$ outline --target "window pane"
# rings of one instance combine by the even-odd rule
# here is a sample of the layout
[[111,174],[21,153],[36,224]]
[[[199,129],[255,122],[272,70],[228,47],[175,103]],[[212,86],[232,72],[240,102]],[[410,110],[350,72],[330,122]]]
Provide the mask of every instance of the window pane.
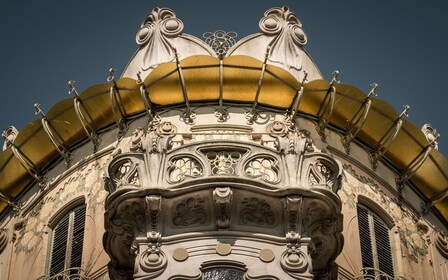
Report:
[[204,280],[244,280],[244,272],[232,269],[224,268],[220,269],[216,269],[208,270],[204,273]]

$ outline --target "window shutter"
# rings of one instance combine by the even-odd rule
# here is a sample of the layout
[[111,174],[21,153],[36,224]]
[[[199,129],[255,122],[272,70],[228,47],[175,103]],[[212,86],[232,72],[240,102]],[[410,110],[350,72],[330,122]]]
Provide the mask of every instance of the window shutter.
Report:
[[[49,270],[50,276],[60,273],[70,268],[81,267],[84,234],[86,209],[85,205],[83,205],[66,214],[58,223],[53,230],[53,239],[51,253],[50,268]],[[79,272],[76,270],[69,272],[75,274]]]
[[86,208],[82,207],[75,210],[74,217],[73,231],[71,249],[70,267],[81,267],[82,254],[83,246],[84,235],[85,219],[85,214]]
[[363,206],[358,205],[357,209],[360,240],[362,259],[362,267],[368,269],[364,271],[365,276],[375,278],[373,279],[383,279],[380,272],[376,272],[373,269],[379,270],[393,278],[394,276],[394,270],[390,238],[390,233],[389,229],[382,219],[378,217],[375,213]]
[[386,226],[377,216],[373,215],[374,229],[375,232],[376,248],[378,256],[378,265],[380,270],[388,274],[389,276],[394,277],[394,270],[392,256],[390,240],[389,234],[389,230]]
[[374,266],[373,254],[370,228],[369,217],[367,209],[357,206],[358,219],[358,223],[360,239],[361,250],[362,258],[362,267],[369,267],[373,268]]
[[51,259],[50,276],[58,273],[63,271],[65,267],[66,254],[69,222],[69,215],[65,215],[61,220],[54,229],[53,234],[53,239]]

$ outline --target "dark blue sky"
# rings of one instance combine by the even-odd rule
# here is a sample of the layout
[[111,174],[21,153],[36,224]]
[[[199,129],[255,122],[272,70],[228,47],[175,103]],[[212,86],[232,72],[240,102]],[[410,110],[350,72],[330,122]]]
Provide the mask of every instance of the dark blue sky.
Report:
[[170,7],[185,24],[184,32],[200,37],[205,32],[221,29],[238,32],[240,38],[258,31],[258,23],[266,9],[276,6],[289,6],[301,20],[308,37],[307,49],[324,75],[329,80],[333,70],[339,69],[341,82],[352,84],[368,93],[370,83],[375,82],[379,84],[378,94],[400,111],[403,104],[409,104],[411,108],[409,119],[420,127],[426,123],[432,124],[442,135],[439,145],[441,151],[448,156],[448,126],[445,121],[448,115],[447,71],[448,61],[448,22],[446,15],[448,4],[440,0],[427,2],[403,0],[385,1],[334,0],[292,1],[145,1],[141,0],[125,1],[93,1],[89,0],[69,1],[10,1],[0,0],[0,7],[0,83],[1,87],[0,130],[12,124],[20,130],[26,123],[35,119],[33,104],[39,102],[45,112],[58,101],[67,98],[67,81],[73,79],[79,92],[94,84],[106,82],[109,67],[117,68],[120,74],[137,47],[135,35],[141,22],[154,7]]

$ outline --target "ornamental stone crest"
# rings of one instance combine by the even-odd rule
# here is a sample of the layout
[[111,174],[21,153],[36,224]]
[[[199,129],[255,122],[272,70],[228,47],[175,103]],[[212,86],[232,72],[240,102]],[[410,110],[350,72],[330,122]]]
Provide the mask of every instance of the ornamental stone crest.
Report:
[[144,56],[142,70],[145,71],[158,65],[165,62],[172,61],[175,57],[175,53],[174,48],[167,38],[174,37],[182,33],[184,26],[181,20],[177,19],[175,13],[171,9],[165,8],[155,8],[146,18],[143,22],[136,36],[136,41],[144,50]]
[[302,60],[300,56],[299,48],[306,44],[307,40],[307,36],[303,30],[300,20],[290,11],[288,7],[283,7],[281,8],[273,8],[265,12],[265,16],[260,21],[259,26],[262,33],[274,37],[269,44],[268,49],[269,61],[279,63],[283,65],[287,68],[293,68],[299,71],[302,67]]

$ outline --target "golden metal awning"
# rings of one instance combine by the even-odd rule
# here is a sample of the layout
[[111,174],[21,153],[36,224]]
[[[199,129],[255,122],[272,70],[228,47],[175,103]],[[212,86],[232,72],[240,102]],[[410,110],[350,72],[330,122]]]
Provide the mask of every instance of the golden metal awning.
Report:
[[[327,117],[330,125],[342,131],[347,131],[351,122],[366,100],[367,95],[352,85],[332,84],[323,80],[315,80],[303,85],[284,69],[267,64],[262,74],[263,62],[247,56],[229,56],[221,61],[217,58],[208,56],[192,56],[180,61],[161,64],[142,82],[150,102],[157,108],[188,103],[213,102],[225,102],[253,104],[258,91],[257,104],[269,107],[286,110],[290,109],[299,90],[303,89],[302,98],[298,107],[300,114],[316,117],[321,117],[321,106],[332,87],[334,87],[334,108]],[[98,130],[114,125],[119,117],[131,117],[144,111],[146,107],[142,98],[139,81],[124,77],[115,82],[95,85],[87,89],[78,96]],[[45,169],[49,164],[60,156],[57,149],[46,133],[40,119],[32,122],[22,129],[14,142],[14,146],[40,171]],[[428,141],[419,128],[404,119],[394,140],[384,152],[384,156],[399,171],[403,171],[428,147]],[[369,107],[362,123],[357,124],[359,129],[356,134],[356,138],[374,150],[377,144],[401,116],[384,100],[369,97]],[[14,199],[35,179],[14,154],[11,147],[0,154],[0,212],[7,208],[6,198]],[[448,160],[436,150],[432,149],[410,180],[428,200],[448,187]],[[69,147],[73,146],[87,138],[86,132],[75,109],[73,97],[55,104],[46,114],[47,119]],[[448,197],[434,204],[447,221],[448,219]],[[119,101],[112,102],[112,94],[119,97]]]

